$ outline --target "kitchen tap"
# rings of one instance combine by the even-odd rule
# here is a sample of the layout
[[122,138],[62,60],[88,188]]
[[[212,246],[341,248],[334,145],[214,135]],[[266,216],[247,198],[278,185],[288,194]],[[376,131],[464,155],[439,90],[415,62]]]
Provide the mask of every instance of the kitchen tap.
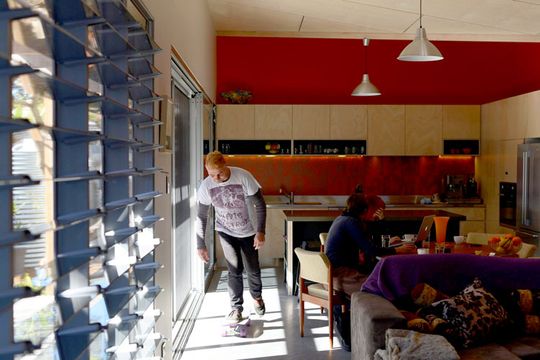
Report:
[[294,192],[292,192],[292,191],[288,193],[284,187],[280,187],[279,192],[281,194],[287,197],[288,201],[288,202],[290,205],[294,204]]

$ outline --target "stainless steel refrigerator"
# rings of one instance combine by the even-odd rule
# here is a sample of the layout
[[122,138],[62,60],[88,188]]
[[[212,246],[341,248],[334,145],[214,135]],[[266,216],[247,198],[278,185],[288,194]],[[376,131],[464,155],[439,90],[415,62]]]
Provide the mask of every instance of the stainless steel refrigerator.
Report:
[[540,248],[539,244],[540,234],[540,139],[527,139],[524,144],[518,145],[517,194],[517,234],[527,243],[535,244],[537,247],[536,256],[540,255]]

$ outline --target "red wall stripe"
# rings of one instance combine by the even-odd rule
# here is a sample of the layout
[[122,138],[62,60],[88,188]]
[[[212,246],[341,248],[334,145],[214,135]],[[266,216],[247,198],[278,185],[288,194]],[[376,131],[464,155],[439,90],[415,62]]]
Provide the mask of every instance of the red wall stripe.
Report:
[[362,39],[334,39],[229,37],[219,36],[217,40],[217,103],[226,103],[219,94],[224,91],[244,88],[253,92],[253,104],[481,104],[533,91],[540,89],[540,43],[462,42],[438,41],[434,42],[446,58],[438,62],[415,63],[398,61],[396,57],[409,42],[400,40],[372,40],[368,49],[368,72],[372,81],[382,91],[382,97],[350,97],[351,90],[360,82],[364,67]]

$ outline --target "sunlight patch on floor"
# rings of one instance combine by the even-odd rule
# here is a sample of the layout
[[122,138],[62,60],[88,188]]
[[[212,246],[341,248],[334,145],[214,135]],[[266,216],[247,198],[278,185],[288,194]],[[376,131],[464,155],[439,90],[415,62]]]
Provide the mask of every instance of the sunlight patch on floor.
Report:
[[244,301],[244,316],[249,311],[253,312],[251,325],[248,329],[248,334],[246,338],[232,336],[222,337],[224,317],[230,312],[229,296],[227,290],[226,275],[225,271],[215,274],[213,283],[205,297],[201,310],[182,356],[181,360],[217,359],[224,360],[262,359],[266,358],[277,359],[350,359],[350,354],[343,352],[337,339],[334,340],[334,349],[330,351],[328,332],[328,319],[326,314],[321,314],[318,306],[306,303],[305,337],[300,337],[298,316],[299,310],[297,298],[287,295],[279,269],[273,268],[266,268],[262,270],[263,286],[263,296],[266,307],[266,314],[262,317],[254,314],[251,296],[245,282]]

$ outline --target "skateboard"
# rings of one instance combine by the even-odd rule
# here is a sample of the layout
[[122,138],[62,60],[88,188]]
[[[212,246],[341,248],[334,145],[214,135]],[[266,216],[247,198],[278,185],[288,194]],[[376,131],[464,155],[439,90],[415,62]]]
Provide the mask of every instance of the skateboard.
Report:
[[250,325],[251,321],[250,316],[244,318],[240,321],[241,322],[228,324],[226,322],[223,326],[222,336],[226,337],[227,336],[232,336],[247,337],[248,332],[248,328]]

